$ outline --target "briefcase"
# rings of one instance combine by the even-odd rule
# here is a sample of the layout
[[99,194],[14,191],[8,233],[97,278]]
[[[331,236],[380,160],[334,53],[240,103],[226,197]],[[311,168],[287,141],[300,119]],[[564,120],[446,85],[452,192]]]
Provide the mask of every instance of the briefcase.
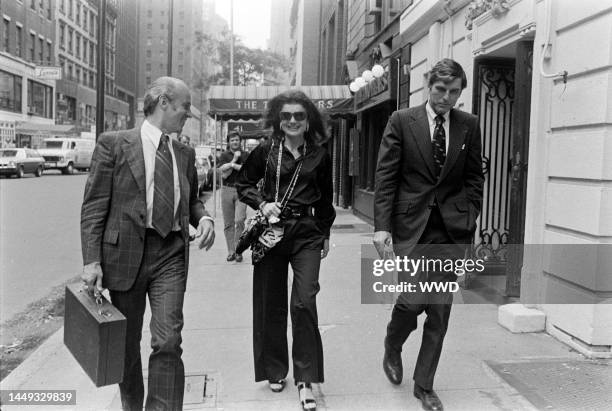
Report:
[[64,343],[80,365],[97,387],[118,383],[122,381],[124,365],[127,321],[121,312],[102,296],[96,298],[88,293],[80,282],[66,286],[65,303],[64,332]]

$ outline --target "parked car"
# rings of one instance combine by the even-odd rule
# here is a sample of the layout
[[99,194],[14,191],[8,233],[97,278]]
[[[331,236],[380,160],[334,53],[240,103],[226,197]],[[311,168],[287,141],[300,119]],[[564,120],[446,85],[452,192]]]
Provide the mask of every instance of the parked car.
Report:
[[73,174],[75,170],[88,170],[91,165],[91,160],[95,144],[95,140],[76,138],[61,138],[57,137],[44,140],[44,148],[39,149],[40,154],[45,158],[45,169],[57,169],[61,170],[63,174]]
[[22,177],[27,173],[33,173],[36,177],[40,177],[43,173],[45,159],[35,150],[26,148],[4,148],[0,150],[0,174],[5,175],[14,175],[18,178]]
[[207,158],[198,157],[196,160],[196,167],[198,179],[198,194],[202,195],[202,192],[212,190],[213,171]]

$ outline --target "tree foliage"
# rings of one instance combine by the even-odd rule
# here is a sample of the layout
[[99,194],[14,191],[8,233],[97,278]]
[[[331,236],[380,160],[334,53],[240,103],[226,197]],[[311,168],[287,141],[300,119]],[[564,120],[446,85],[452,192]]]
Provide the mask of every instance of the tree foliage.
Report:
[[[273,84],[276,78],[290,70],[291,65],[287,58],[267,50],[249,48],[243,44],[239,37],[234,36],[234,85],[249,85],[258,84],[263,80],[264,85]],[[196,42],[195,47],[203,53],[206,59],[213,67],[201,67],[197,87],[207,89],[212,85],[230,85],[230,45],[231,35],[228,30],[215,37],[210,34],[199,31],[196,34]]]

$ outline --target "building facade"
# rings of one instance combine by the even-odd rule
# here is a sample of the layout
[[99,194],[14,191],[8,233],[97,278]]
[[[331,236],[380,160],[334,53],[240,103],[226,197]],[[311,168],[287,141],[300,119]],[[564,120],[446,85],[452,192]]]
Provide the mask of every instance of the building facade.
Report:
[[290,78],[290,84],[298,86],[303,85],[317,85],[319,80],[318,76],[318,72],[320,53],[320,45],[318,35],[318,31],[320,26],[321,12],[321,0],[293,0],[289,19],[290,23],[290,57],[293,63]]
[[[196,45],[196,32],[201,31],[204,26],[203,14],[205,9],[207,15],[214,14],[214,5],[209,1],[205,2],[198,0],[175,0],[171,2],[161,1],[139,1],[138,43],[139,47],[138,72],[137,81],[139,93],[138,102],[137,125],[143,120],[142,103],[142,95],[151,82],[157,78],[168,75],[182,79],[192,90],[192,105],[201,112],[205,99],[203,93],[195,91],[200,75],[199,70],[204,66],[203,61],[205,57]],[[189,136],[191,141],[198,141],[201,133],[200,118],[189,119],[182,133]],[[171,49],[171,59],[168,58]]]
[[33,146],[39,143],[41,137],[32,132],[26,131],[36,127],[47,128],[54,124],[54,99],[56,84],[55,79],[47,79],[45,67],[51,66],[55,63],[54,51],[54,13],[51,0],[45,1],[4,1],[0,3],[0,16],[2,20],[2,28],[0,34],[0,133],[1,137],[0,146]]
[[[99,2],[95,0],[57,0],[55,4],[56,8],[56,48],[57,62],[63,73],[62,78],[57,84],[57,105],[56,124],[75,125],[77,131],[88,131],[96,125],[96,95],[98,70],[97,63],[98,44]],[[117,98],[118,92],[116,81],[117,65],[117,29],[119,1],[107,1],[106,5],[104,74],[105,78],[105,99],[104,130],[126,129],[132,116],[129,104]],[[120,69],[126,69],[123,63]]]
[[[441,58],[450,57],[462,64],[468,76],[468,86],[458,103],[458,109],[474,112],[480,117],[483,143],[483,168],[486,177],[483,207],[474,241],[475,252],[497,265],[497,286],[503,294],[520,298],[521,302],[545,313],[545,330],[589,357],[612,357],[611,263],[603,255],[612,235],[612,138],[612,53],[612,9],[609,2],[590,0],[580,2],[540,0],[487,1],[483,2],[422,0],[408,7],[400,18],[401,47],[410,48],[409,85],[405,98],[411,106],[422,104],[426,98],[427,71]],[[585,45],[596,40],[598,53]],[[570,245],[561,252],[550,244]]]
[[352,204],[354,213],[369,222],[373,222],[374,180],[379,145],[388,119],[392,112],[399,108],[399,83],[404,78],[399,69],[401,60],[410,57],[403,50],[400,44],[400,13],[412,2],[408,0],[385,1],[365,0],[350,1],[348,7],[348,21],[346,61],[343,72],[347,82],[361,76],[364,71],[372,69],[376,63],[384,68],[384,74],[379,78],[374,79],[359,89],[354,95],[356,120],[355,125],[349,132],[349,167],[348,174],[352,187]]

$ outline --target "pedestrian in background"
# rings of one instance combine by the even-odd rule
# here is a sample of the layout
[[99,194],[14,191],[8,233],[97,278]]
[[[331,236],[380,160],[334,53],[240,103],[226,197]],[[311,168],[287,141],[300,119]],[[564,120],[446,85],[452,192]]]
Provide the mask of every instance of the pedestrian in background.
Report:
[[[290,304],[293,340],[293,376],[298,389],[300,404],[305,411],[317,408],[311,384],[324,382],[322,342],[318,327],[316,296],[319,290],[319,275],[321,259],[326,257],[329,250],[329,235],[335,216],[332,200],[332,163],[326,148],[321,145],[325,137],[325,127],[321,115],[311,100],[301,91],[286,91],[269,100],[265,126],[274,128],[271,139],[255,148],[241,170],[237,184],[240,199],[255,209],[259,209],[267,219],[280,219],[280,241],[266,253],[262,260],[254,264],[253,293],[253,339],[256,382],[267,380],[272,391],[279,392],[285,387],[289,364],[287,336],[288,264],[292,266],[293,276]],[[258,190],[257,182],[264,178],[262,191]]]
[[[423,105],[394,112],[389,120],[381,142],[376,173],[375,202],[374,210],[375,222],[374,244],[382,258],[392,243],[396,255],[410,258],[459,259],[464,257],[467,244],[471,242],[482,203],[484,177],[482,172],[481,137],[478,117],[453,108],[467,84],[466,76],[461,66],[451,59],[443,59],[430,70],[428,82],[429,93],[427,102]],[[384,344],[383,369],[392,384],[400,384],[403,376],[401,353],[403,344],[417,325],[417,317],[425,311],[426,317],[421,345],[414,372],[414,395],[421,400],[424,409],[440,411],[444,406],[432,387],[451,311],[452,292],[413,293],[407,292],[399,296],[393,309]],[[421,271],[415,278],[421,282],[453,282],[458,278],[454,273]],[[411,281],[407,278],[400,281]]]
[[181,357],[181,331],[183,327],[183,302],[186,285],[189,251],[189,223],[197,228],[200,237],[199,248],[209,249],[214,241],[213,221],[198,198],[194,149],[169,138],[168,133],[179,133],[190,116],[190,93],[185,83],[177,78],[161,77],[154,81],[144,95],[145,120],[140,128],[105,133],[100,136],[93,154],[90,173],[86,184],[81,213],[81,237],[84,266],[82,278],[89,289],[109,289],[112,302],[127,319],[126,347],[123,380],[119,385],[123,410],[143,410],[144,392],[140,345],[147,293],[151,312],[151,353],[148,366],[148,392],[145,406],[147,410],[182,410],[184,388],[184,367]]
[[224,224],[224,233],[228,251],[228,255],[226,259],[229,263],[230,261],[242,262],[242,254],[235,254],[236,244],[240,235],[244,230],[246,215],[246,204],[239,200],[235,186],[237,175],[248,156],[246,152],[241,150],[240,144],[241,144],[240,134],[236,131],[230,131],[227,137],[228,143],[227,150],[220,155],[218,168],[222,178],[223,183],[223,187],[221,195],[221,201]]

